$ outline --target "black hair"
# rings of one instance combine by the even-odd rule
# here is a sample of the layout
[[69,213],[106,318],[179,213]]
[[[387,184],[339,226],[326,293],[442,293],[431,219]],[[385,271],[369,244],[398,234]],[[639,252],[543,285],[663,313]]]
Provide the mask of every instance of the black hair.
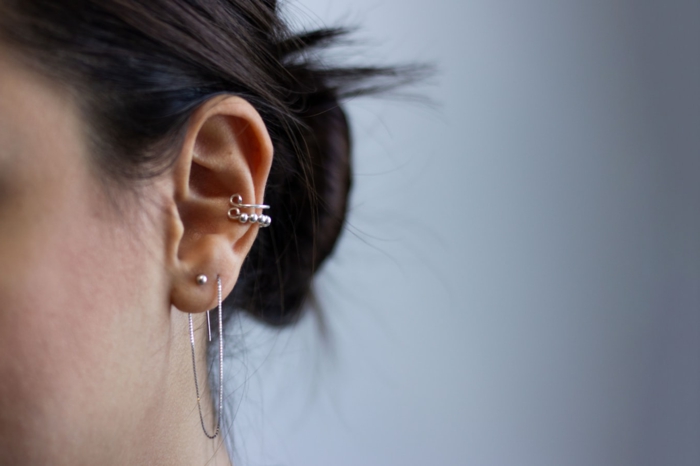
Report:
[[101,172],[123,182],[152,177],[171,166],[178,151],[169,150],[181,143],[188,118],[197,107],[216,94],[231,93],[247,99],[260,113],[273,140],[274,156],[264,198],[275,227],[262,229],[242,267],[236,287],[225,303],[227,317],[237,310],[244,310],[260,320],[277,327],[296,321],[309,294],[314,273],[333,250],[344,224],[351,185],[351,140],[348,121],[340,103],[344,98],[375,92],[412,79],[418,67],[326,67],[318,52],[348,33],[345,29],[330,28],[293,33],[281,17],[276,0],[0,0],[0,39],[27,52],[42,71],[60,79],[76,91],[88,118]]

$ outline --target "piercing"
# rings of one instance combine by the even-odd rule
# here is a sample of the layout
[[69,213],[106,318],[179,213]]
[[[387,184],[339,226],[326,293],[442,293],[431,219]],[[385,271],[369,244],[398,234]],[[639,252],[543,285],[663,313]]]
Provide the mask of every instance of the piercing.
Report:
[[247,208],[255,209],[259,208],[262,209],[266,209],[270,206],[262,204],[243,204],[241,194],[233,194],[230,199],[230,203],[232,207],[228,211],[228,217],[232,220],[239,220],[240,223],[258,223],[262,227],[268,227],[271,223],[271,219],[268,215],[254,213],[250,214],[245,213],[241,213],[241,209],[249,209]]
[[196,278],[196,283],[199,285],[203,285],[207,283],[208,282],[208,278],[207,276],[203,274],[199,274]]
[[259,204],[242,204],[242,196],[239,194],[235,194],[231,196],[230,201],[231,205],[242,208],[258,208],[265,209],[269,208],[269,205]]
[[[208,278],[207,276],[203,274],[199,274],[196,278],[196,283],[199,285],[203,285],[207,283],[208,282]],[[208,341],[211,341],[211,327],[210,314],[208,310],[206,313],[207,314],[208,336]]]
[[192,314],[188,313],[190,339],[192,354],[192,359],[196,394],[201,426],[206,436],[210,439],[216,438],[220,432],[220,428],[223,409],[223,337],[222,302],[222,292],[221,277],[217,275],[218,320],[219,326],[219,396],[218,413],[215,431],[213,434],[209,434],[204,424],[202,410],[200,400],[200,393],[196,368],[195,344],[193,323]]

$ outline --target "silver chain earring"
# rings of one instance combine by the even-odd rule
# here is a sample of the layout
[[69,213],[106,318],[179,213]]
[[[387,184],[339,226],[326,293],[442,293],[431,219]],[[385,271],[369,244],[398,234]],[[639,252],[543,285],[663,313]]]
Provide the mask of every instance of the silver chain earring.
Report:
[[243,204],[242,198],[240,194],[235,194],[230,197],[230,205],[232,206],[228,211],[228,218],[232,220],[237,220],[241,223],[258,223],[262,227],[269,227],[271,223],[271,219],[268,215],[254,213],[250,214],[245,213],[241,213],[241,209],[268,209],[269,205],[259,204]]
[[[192,314],[188,313],[190,338],[192,354],[192,359],[195,387],[200,420],[203,431],[208,438],[213,439],[217,437],[220,431],[221,420],[223,411],[223,340],[222,301],[222,289],[221,278],[217,274],[218,310],[219,336],[219,396],[218,413],[215,431],[212,435],[208,432],[204,424],[199,386],[196,367],[196,358],[193,322]],[[196,282],[201,285],[206,284],[207,280],[205,275],[197,275]],[[211,342],[211,329],[209,324],[209,339]],[[209,311],[207,311],[207,317],[209,323]]]
[[[199,285],[203,285],[207,283],[208,282],[208,278],[205,274],[201,274],[196,277],[196,283]],[[211,329],[210,312],[208,309],[206,312],[207,319],[208,337],[208,341],[211,342]]]

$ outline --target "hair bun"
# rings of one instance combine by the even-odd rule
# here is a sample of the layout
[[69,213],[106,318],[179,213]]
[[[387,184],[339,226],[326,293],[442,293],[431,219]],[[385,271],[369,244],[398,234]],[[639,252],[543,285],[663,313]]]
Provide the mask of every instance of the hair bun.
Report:
[[348,120],[339,102],[344,98],[381,92],[418,80],[426,69],[422,67],[329,67],[315,54],[349,32],[344,29],[321,29],[294,35],[285,35],[286,27],[280,26],[280,30],[272,29],[270,51],[277,65],[276,71],[271,73],[277,80],[272,87],[276,90],[277,109],[282,107],[286,109],[281,119],[278,111],[266,112],[265,106],[260,108],[276,149],[266,189],[265,200],[271,207],[269,213],[274,219],[272,227],[261,230],[255,243],[244,263],[235,289],[228,301],[235,309],[242,309],[268,324],[280,326],[297,320],[310,293],[314,274],[333,251],[345,223],[351,180],[351,140]]
[[344,224],[347,208],[349,192],[352,186],[351,167],[351,142],[348,122],[344,111],[335,97],[310,106],[302,116],[303,121],[309,130],[307,141],[313,169],[314,195],[318,197],[318,212],[315,250],[317,267],[331,253]]
[[[348,122],[335,90],[329,87],[322,72],[296,65],[288,68],[289,105],[298,120],[286,137],[275,137],[275,157],[279,163],[273,165],[268,181],[265,201],[271,205],[270,215],[275,219],[271,229],[260,230],[256,244],[246,260],[236,288],[234,305],[241,307],[257,318],[271,325],[284,325],[297,320],[310,290],[314,274],[334,249],[345,222],[351,181],[351,142]],[[266,268],[261,261],[275,261],[274,267]]]

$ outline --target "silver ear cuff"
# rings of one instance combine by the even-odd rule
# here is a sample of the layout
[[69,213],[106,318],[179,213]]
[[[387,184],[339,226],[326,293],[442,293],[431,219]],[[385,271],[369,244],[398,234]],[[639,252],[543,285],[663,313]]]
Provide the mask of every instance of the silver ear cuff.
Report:
[[243,204],[241,194],[233,194],[230,199],[230,205],[233,207],[228,210],[228,218],[232,220],[237,220],[241,223],[258,223],[262,227],[268,227],[271,223],[271,219],[268,215],[254,213],[250,214],[245,213],[241,213],[241,209],[266,209],[270,206],[262,204]]

